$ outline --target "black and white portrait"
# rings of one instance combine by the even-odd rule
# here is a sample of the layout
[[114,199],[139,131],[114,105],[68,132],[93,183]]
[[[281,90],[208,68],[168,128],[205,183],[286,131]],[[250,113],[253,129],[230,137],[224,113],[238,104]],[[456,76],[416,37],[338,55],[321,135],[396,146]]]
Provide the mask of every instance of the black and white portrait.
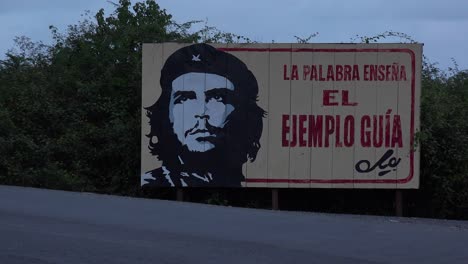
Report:
[[259,142],[263,128],[263,122],[266,112],[258,106],[258,86],[256,78],[243,62],[231,54],[217,49],[207,44],[194,44],[180,49],[169,56],[162,68],[160,81],[161,95],[154,104],[146,108],[150,129],[147,135],[149,152],[163,162],[161,166],[145,173],[145,185],[161,187],[240,187],[245,178],[242,172],[242,165],[248,161],[253,162],[261,146]]

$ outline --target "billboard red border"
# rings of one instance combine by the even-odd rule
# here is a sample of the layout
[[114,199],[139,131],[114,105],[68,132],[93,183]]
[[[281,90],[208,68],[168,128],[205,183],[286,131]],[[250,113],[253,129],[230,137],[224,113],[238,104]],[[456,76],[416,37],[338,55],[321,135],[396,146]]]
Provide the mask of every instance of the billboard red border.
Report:
[[[410,146],[414,146],[415,114],[415,66],[415,53],[410,49],[390,48],[378,49],[375,48],[371,49],[330,49],[316,48],[318,49],[310,48],[217,48],[220,50],[228,52],[389,52],[393,53],[396,52],[409,54],[411,58],[411,113],[410,136]],[[410,171],[408,177],[401,179],[323,179],[279,179],[257,178],[246,178],[246,183],[293,183],[300,184],[300,183],[307,184],[312,183],[327,184],[325,183],[338,184],[371,183],[389,184],[390,183],[401,184],[408,183],[414,176],[414,151],[410,151]]]

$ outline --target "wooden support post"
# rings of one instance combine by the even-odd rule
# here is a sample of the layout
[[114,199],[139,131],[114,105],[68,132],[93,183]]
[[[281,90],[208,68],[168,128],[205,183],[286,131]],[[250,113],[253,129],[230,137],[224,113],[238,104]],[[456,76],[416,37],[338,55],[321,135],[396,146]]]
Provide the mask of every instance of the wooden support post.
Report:
[[395,195],[395,210],[396,216],[401,217],[403,216],[403,190],[397,189]]
[[176,197],[177,201],[181,201],[185,200],[183,198],[184,194],[183,193],[183,189],[181,188],[177,188],[176,193]]
[[279,210],[279,190],[277,188],[273,188],[272,190],[271,188],[272,196],[272,210]]

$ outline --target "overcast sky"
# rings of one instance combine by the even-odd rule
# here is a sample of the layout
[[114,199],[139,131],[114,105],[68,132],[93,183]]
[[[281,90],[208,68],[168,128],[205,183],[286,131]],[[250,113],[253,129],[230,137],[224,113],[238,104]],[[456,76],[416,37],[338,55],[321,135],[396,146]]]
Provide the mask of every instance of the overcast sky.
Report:
[[[282,1],[272,0],[160,0],[156,2],[171,14],[176,22],[185,22],[191,20],[208,20],[209,25],[215,26],[221,30],[238,34],[260,42],[296,42],[295,35],[305,38],[316,31],[320,34],[311,41],[324,43],[349,42],[355,35],[372,36],[391,30],[408,34],[417,41],[424,43],[424,54],[433,62],[438,62],[443,69],[452,66],[451,58],[456,59],[460,69],[468,69],[468,1],[464,0],[425,1],[381,0],[356,0],[350,1],[327,0],[321,1],[299,0]],[[113,10],[113,6],[106,0],[0,0],[0,51],[2,59],[7,50],[13,46],[14,36],[26,36],[35,41],[50,43],[51,36],[48,26],[53,25],[64,31],[67,25],[74,24],[81,19],[85,10],[90,10],[93,15],[99,8],[105,8],[107,15]]]

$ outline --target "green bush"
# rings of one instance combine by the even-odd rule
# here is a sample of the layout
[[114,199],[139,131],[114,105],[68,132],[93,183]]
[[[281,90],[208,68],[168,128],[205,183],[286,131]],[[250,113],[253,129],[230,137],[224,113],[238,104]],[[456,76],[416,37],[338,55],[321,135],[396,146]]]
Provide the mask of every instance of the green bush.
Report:
[[[34,42],[24,37],[16,38],[16,51],[7,53],[5,59],[0,62],[0,183],[4,184],[130,195],[157,197],[148,190],[141,191],[139,186],[141,93],[141,51],[143,42],[251,42],[248,38],[220,31],[213,27],[206,26],[201,30],[193,32],[191,28],[196,21],[178,24],[152,0],[132,5],[129,0],[120,0],[112,14],[106,16],[103,10],[79,23],[69,27],[66,33],[60,33],[56,28],[51,27],[54,43],[49,46]],[[451,218],[468,218],[468,72],[456,69],[446,72],[427,62],[423,66],[421,109],[421,130],[418,134],[418,142],[421,147],[421,190],[408,192],[407,200],[409,215]],[[379,202],[388,199],[388,195],[376,197],[372,192],[353,193],[337,190],[317,191],[322,199],[327,199],[333,206],[323,209],[317,202],[300,205],[301,209],[317,209],[338,212],[355,212],[354,204],[365,201],[371,201],[362,207],[367,212],[381,212]],[[386,32],[375,37],[361,37],[361,41],[369,43],[387,37],[397,37],[412,41],[406,34]],[[240,204],[216,194],[204,202],[218,204]],[[283,198],[282,204],[298,204],[286,199],[298,199],[292,194]],[[262,195],[258,194],[243,205],[256,207],[255,199]],[[314,34],[307,38],[296,38],[301,42],[308,42]],[[344,202],[334,202],[339,195]],[[364,197],[368,193],[373,197]]]

